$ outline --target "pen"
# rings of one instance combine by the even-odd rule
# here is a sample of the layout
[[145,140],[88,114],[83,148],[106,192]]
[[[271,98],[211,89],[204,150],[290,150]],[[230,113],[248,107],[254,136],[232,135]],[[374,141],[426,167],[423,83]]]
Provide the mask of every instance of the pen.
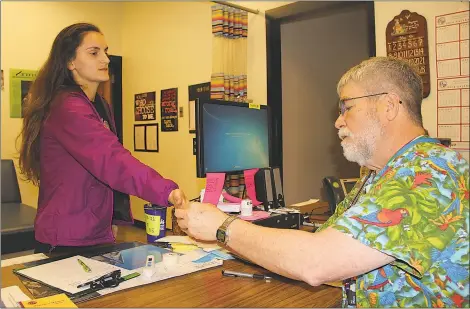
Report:
[[164,248],[172,249],[172,247],[171,243],[167,242],[164,242],[156,241],[154,244],[159,247]]
[[78,262],[82,267],[84,271],[89,273],[90,271],[91,273],[91,268],[86,265],[81,259],[77,259]]
[[227,270],[222,270],[222,272],[223,276],[234,277],[242,277],[258,279],[269,280],[273,278],[271,277],[260,274],[253,274],[238,272]]
[[[119,281],[121,277],[121,271],[119,270],[115,270],[96,279],[83,283],[78,285],[77,288],[81,288],[89,285],[91,288],[93,284],[99,284],[103,285],[106,283],[114,281]],[[114,285],[113,283],[111,286]]]

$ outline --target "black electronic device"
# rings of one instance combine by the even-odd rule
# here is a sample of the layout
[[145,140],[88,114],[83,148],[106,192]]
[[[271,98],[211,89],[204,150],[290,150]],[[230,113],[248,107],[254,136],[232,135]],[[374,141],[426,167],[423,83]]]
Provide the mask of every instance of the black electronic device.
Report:
[[265,210],[268,211],[271,209],[276,208],[277,204],[275,201],[275,197],[276,195],[274,189],[273,177],[272,173],[272,169],[268,167],[269,168],[263,168],[259,169],[255,175],[255,179],[256,199],[261,202],[262,202]]
[[271,209],[273,209],[285,207],[285,203],[281,176],[279,167],[260,168],[255,175],[255,181],[256,197],[258,201],[262,202],[265,210],[268,211]]
[[285,207],[285,203],[283,189],[281,176],[280,169],[279,167],[272,167],[272,176],[273,180],[272,182],[274,186],[273,185],[274,203],[274,207],[276,208],[280,208]]
[[323,186],[326,192],[328,198],[329,208],[330,213],[333,214],[335,211],[338,204],[343,201],[346,195],[353,189],[359,178],[341,179],[336,177],[330,176],[323,179]]
[[270,217],[263,219],[253,221],[253,223],[260,226],[276,228],[287,229],[300,229],[301,223],[301,213],[289,213],[283,214],[273,213]]
[[451,147],[451,139],[449,138],[437,138],[441,144],[447,147]]

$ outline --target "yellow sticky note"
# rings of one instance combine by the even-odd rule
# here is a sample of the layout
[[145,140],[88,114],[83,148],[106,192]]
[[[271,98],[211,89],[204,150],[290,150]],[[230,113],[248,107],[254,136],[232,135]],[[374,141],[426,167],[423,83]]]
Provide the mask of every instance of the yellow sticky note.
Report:
[[187,244],[176,244],[172,243],[171,245],[173,250],[173,252],[179,253],[183,253],[191,251],[198,249],[199,248],[195,245]]
[[20,303],[23,308],[78,308],[70,299],[66,294],[62,293],[63,294],[59,294],[47,297],[26,301],[21,301]]
[[249,104],[249,108],[258,109],[260,109],[260,104],[250,103]]

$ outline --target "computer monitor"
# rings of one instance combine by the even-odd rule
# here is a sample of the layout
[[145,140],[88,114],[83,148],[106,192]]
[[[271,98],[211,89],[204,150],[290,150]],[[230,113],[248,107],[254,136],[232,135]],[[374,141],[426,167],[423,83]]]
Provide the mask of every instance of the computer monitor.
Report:
[[268,107],[250,108],[249,104],[243,103],[214,100],[198,100],[196,110],[197,173],[200,178],[205,177],[206,173],[215,173],[219,172],[230,173],[256,168],[262,168],[269,167],[269,146],[270,140]]

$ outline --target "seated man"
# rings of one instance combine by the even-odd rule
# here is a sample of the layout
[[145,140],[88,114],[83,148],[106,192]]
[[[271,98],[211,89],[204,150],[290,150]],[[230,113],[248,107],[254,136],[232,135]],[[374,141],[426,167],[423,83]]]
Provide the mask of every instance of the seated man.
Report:
[[458,152],[440,145],[438,141],[425,135],[421,113],[422,95],[422,79],[406,62],[391,58],[379,57],[367,60],[349,70],[338,83],[339,104],[340,114],[335,123],[346,158],[370,169],[370,173],[362,179],[338,207],[335,213],[316,234],[295,230],[284,230],[262,227],[228,216],[209,204],[191,203],[176,211],[179,225],[191,236],[204,240],[215,240],[217,230],[228,225],[225,240],[223,232],[217,234],[228,248],[272,271],[294,279],[302,280],[314,286],[331,281],[344,280],[343,306],[351,307],[469,307],[469,165]]

